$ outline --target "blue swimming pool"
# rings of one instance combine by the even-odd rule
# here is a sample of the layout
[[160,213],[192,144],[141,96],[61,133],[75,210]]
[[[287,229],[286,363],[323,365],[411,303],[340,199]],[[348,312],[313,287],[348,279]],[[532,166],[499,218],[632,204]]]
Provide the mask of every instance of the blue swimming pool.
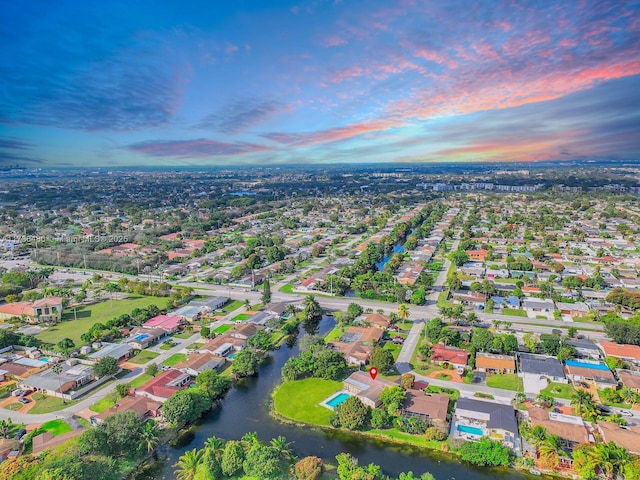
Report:
[[483,432],[480,428],[463,425],[457,425],[457,430],[461,432],[475,435],[479,436],[483,436]]
[[232,360],[232,359],[236,357],[237,353],[233,353],[229,355],[228,358]]
[[582,362],[574,360],[566,360],[565,363],[567,366],[571,366],[583,368],[588,368],[596,370],[606,371],[610,369],[604,364],[592,363]]
[[345,393],[340,393],[340,394],[334,397],[325,403],[329,406],[333,408],[334,408],[342,403],[348,398],[349,398],[349,395]]
[[141,334],[137,336],[136,335],[135,340],[139,342],[147,338],[149,338],[149,335],[147,334]]

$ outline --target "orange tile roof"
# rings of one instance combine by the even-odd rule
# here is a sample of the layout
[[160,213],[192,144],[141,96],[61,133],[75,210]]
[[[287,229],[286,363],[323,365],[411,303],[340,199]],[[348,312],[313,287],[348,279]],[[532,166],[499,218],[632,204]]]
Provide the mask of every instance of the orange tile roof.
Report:
[[514,357],[510,356],[494,355],[489,355],[482,353],[478,353],[476,357],[476,368],[504,369],[509,369],[515,371],[516,367]]
[[628,358],[633,358],[640,361],[640,346],[623,344],[619,344],[612,342],[605,341],[601,341],[600,344],[604,351],[607,356],[612,356]]

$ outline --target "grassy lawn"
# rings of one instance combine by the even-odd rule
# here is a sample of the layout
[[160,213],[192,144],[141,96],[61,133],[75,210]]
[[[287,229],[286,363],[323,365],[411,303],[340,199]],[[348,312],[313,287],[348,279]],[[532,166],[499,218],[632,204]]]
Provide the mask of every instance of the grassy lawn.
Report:
[[251,315],[244,313],[243,313],[236,316],[231,320],[234,321],[243,321],[248,319],[252,316]]
[[21,409],[23,406],[23,404],[18,402],[14,403],[12,403],[5,406],[3,408],[13,411],[17,411]]
[[172,348],[177,345],[176,343],[169,340],[164,342],[163,343],[159,348],[164,351],[170,350]]
[[325,338],[325,342],[335,341],[339,340],[343,333],[344,333],[344,329],[340,327],[335,327],[334,329],[329,332]]
[[399,354],[402,346],[398,344],[394,344],[394,343],[390,341],[386,341],[382,349],[391,351],[393,355],[394,361],[397,360]]
[[522,379],[515,374],[497,374],[495,375],[487,376],[486,381],[488,387],[505,389],[509,390],[518,391],[522,391],[523,389]]
[[177,353],[172,355],[162,362],[162,364],[171,367],[178,363],[186,360],[187,358],[186,354],[181,353]]
[[450,388],[442,387],[430,385],[426,389],[426,393],[439,393],[447,395],[451,398],[451,400],[455,401],[459,398],[460,394],[458,390]]
[[241,307],[241,306],[245,303],[239,300],[233,300],[222,308],[222,312],[229,313]]
[[39,427],[40,433],[49,432],[55,437],[56,436],[72,431],[72,427],[63,420],[56,419],[58,420],[52,420],[43,424]]
[[574,387],[570,384],[555,383],[551,382],[545,389],[541,390],[541,393],[545,393],[557,398],[570,399],[572,395],[575,391]]
[[444,380],[448,381],[451,380],[451,376],[447,374],[439,373],[436,376],[436,378],[440,380]]
[[293,285],[291,284],[286,284],[279,288],[279,290],[280,292],[292,294],[293,292]]
[[505,315],[515,316],[526,317],[527,315],[525,311],[518,309],[503,308],[502,310],[502,314]]
[[8,398],[11,394],[12,391],[16,389],[17,383],[13,382],[9,384],[8,384],[3,387],[0,388],[0,399]]
[[159,353],[154,352],[146,350],[138,350],[134,356],[128,360],[129,363],[138,364],[144,364],[154,359],[159,356]]
[[195,350],[203,346],[205,344],[202,342],[195,342],[186,347],[187,350]]
[[322,401],[332,394],[341,389],[342,382],[313,378],[285,382],[273,393],[274,404],[274,408],[277,413],[285,417],[302,422],[327,426],[333,413],[330,409],[317,405]]
[[192,331],[183,331],[183,332],[176,334],[173,335],[174,338],[185,339],[187,339],[193,336],[194,332]]
[[143,373],[130,382],[130,386],[133,388],[138,388],[148,382],[153,377],[149,374]]
[[114,402],[111,395],[107,395],[107,396],[103,398],[94,404],[89,407],[90,410],[96,413],[101,413],[106,410],[114,406]]
[[437,306],[440,308],[450,306],[452,305],[447,302],[448,296],[448,289],[445,288],[444,290],[439,293],[437,301]]
[[229,324],[226,324],[222,325],[213,330],[214,333],[219,334],[225,333],[227,331],[233,327],[233,325]]
[[408,331],[412,328],[413,324],[413,322],[405,321],[407,322],[404,322],[397,324],[398,327],[403,330]]
[[65,403],[63,403],[63,399],[52,397],[47,396],[40,394],[33,394],[32,397],[36,402],[35,405],[26,413],[33,414],[39,414],[55,412],[73,405],[77,403],[77,399],[76,401],[65,400]]
[[67,309],[63,315],[60,323],[37,334],[37,338],[46,343],[54,344],[65,338],[70,338],[78,345],[82,344],[80,337],[83,333],[87,332],[92,325],[98,322],[104,323],[123,314],[128,314],[135,308],[144,308],[154,304],[161,308],[167,304],[167,298],[160,297],[140,296],[133,296],[126,299],[112,301],[108,300],[91,305],[78,307],[77,310],[77,319],[75,319],[73,309]]

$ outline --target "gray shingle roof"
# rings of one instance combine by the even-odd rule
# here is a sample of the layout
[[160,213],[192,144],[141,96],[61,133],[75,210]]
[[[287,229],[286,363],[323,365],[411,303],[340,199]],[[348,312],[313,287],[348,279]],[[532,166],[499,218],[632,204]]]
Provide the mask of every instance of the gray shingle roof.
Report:
[[489,415],[489,420],[487,424],[487,428],[496,428],[515,433],[518,431],[514,408],[510,405],[506,405],[472,399],[463,397],[458,399],[456,405],[456,409],[474,411],[484,413]]

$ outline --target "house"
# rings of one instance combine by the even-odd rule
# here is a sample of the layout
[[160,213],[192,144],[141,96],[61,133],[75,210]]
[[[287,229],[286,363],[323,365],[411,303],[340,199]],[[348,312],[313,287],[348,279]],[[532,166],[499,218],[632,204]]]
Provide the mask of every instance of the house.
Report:
[[315,279],[311,278],[307,278],[302,280],[299,284],[296,289],[299,291],[314,291],[317,284],[317,282]]
[[555,309],[554,301],[546,299],[528,298],[524,298],[522,302],[523,309],[529,314],[535,315],[536,314],[544,314],[553,313]]
[[89,355],[89,358],[95,361],[102,359],[100,358],[110,357],[114,358],[120,362],[125,360],[131,356],[134,348],[127,344],[105,343],[103,347],[99,350]]
[[225,333],[211,340],[204,345],[198,348],[198,352],[208,352],[215,356],[225,357],[235,351],[240,351],[246,347],[246,340],[230,336]]
[[0,306],[0,320],[6,320],[15,317],[24,317],[32,323],[56,321],[60,321],[63,310],[63,301],[62,297],[49,297],[32,301],[11,302]]
[[479,372],[496,373],[515,373],[516,369],[516,362],[514,357],[509,355],[505,355],[491,354],[478,352],[476,356],[476,368]]
[[21,444],[18,440],[12,439],[8,439],[0,438],[0,463],[10,457],[9,456],[11,452],[20,452],[22,448]]
[[6,380],[6,377],[9,372],[5,370],[0,369],[0,382],[2,382]]
[[5,375],[10,375],[19,379],[23,379],[40,372],[44,370],[48,367],[48,362],[40,360],[24,357],[16,354],[12,354],[7,357],[5,356],[0,356],[0,360],[2,363],[2,369],[6,372]]
[[136,393],[160,402],[164,402],[176,392],[186,388],[192,380],[191,375],[182,372],[178,370],[171,369],[163,372],[146,383],[143,386],[136,389]]
[[618,384],[617,380],[606,364],[602,362],[596,362],[585,360],[565,360],[565,368],[568,378],[575,384],[584,381],[590,382],[595,385],[597,389],[610,388],[616,389]]
[[589,308],[587,304],[583,302],[567,303],[561,302],[557,302],[556,307],[562,315],[568,315],[572,317],[583,317],[589,314]]
[[560,438],[565,448],[571,451],[576,445],[584,443],[593,443],[595,438],[590,434],[587,426],[580,417],[552,412],[540,407],[532,406],[528,406],[528,416],[531,426],[539,425],[545,428],[548,433],[556,435]]
[[270,320],[274,317],[272,315],[264,311],[260,311],[255,314],[250,316],[246,321],[246,323],[250,323],[261,326],[265,326],[269,320]]
[[520,308],[520,299],[516,296],[512,295],[507,297],[505,301],[507,308]]
[[517,354],[519,375],[523,379],[524,389],[525,393],[537,394],[543,389],[547,387],[549,382],[568,383],[562,363],[554,357],[548,356],[524,353]]
[[360,320],[370,326],[378,328],[382,330],[386,330],[389,326],[391,324],[391,320],[389,316],[378,313],[365,313],[358,317],[356,321]]
[[611,422],[602,421],[598,421],[597,426],[604,442],[613,442],[617,445],[625,448],[630,453],[634,455],[640,455],[640,441],[638,441],[640,434],[640,427],[636,426],[627,426],[623,427]]
[[481,249],[479,250],[467,250],[466,253],[468,256],[470,260],[475,260],[483,262],[485,261],[487,256],[489,252],[487,250]]
[[54,437],[53,433],[49,432],[43,433],[32,438],[32,453],[35,455],[40,453],[46,449],[51,449],[65,442],[70,439],[80,435],[87,429],[85,428],[80,428],[75,430],[58,435]]
[[340,351],[344,356],[348,364],[356,364],[362,366],[368,362],[373,351],[373,347],[359,342],[329,342],[328,345],[335,350]]
[[198,321],[203,313],[206,311],[205,307],[188,305],[180,308],[176,310],[171,312],[173,316],[178,316],[191,323]]
[[395,386],[395,384],[386,380],[379,378],[373,379],[368,372],[356,371],[343,381],[344,389],[358,397],[364,404],[372,408],[376,408],[381,404],[379,398],[382,391],[386,388]]
[[469,352],[455,347],[446,346],[442,342],[434,345],[433,344],[431,360],[435,363],[440,364],[450,363],[458,367],[458,370],[466,369],[468,360]]
[[358,342],[374,344],[379,342],[384,332],[380,329],[375,327],[364,327],[350,326],[341,337],[341,341],[349,343],[350,342]]
[[506,405],[469,398],[458,398],[454,412],[455,427],[453,430],[454,436],[476,441],[485,436],[498,441],[509,448],[516,449],[518,445],[518,429],[515,410],[511,405]]
[[629,388],[637,393],[640,393],[640,372],[630,371],[631,370],[617,369],[616,372],[618,376],[624,387]]
[[159,315],[150,319],[142,325],[148,327],[153,327],[160,328],[164,330],[169,333],[174,333],[178,331],[185,322],[185,321],[182,317],[175,315]]
[[598,342],[607,357],[612,356],[631,362],[637,365],[640,365],[640,346],[623,344],[619,344],[607,341]]
[[148,348],[151,345],[155,344],[158,340],[167,335],[166,331],[160,328],[140,327],[133,328],[130,333],[130,337],[123,342],[133,347],[132,348],[140,350]]
[[93,417],[98,425],[103,422],[106,418],[116,413],[121,413],[127,411],[132,411],[137,414],[139,418],[144,420],[148,418],[156,418],[161,416],[161,411],[162,403],[145,396],[135,396],[129,395],[119,400],[113,407],[112,407]]
[[448,421],[447,417],[449,402],[449,396],[441,394],[428,393],[418,390],[408,390],[403,404],[401,410],[402,417],[416,417],[420,418],[443,432],[448,432]]
[[461,290],[453,293],[452,297],[455,302],[467,305],[482,306],[486,303],[486,295],[479,292],[469,291],[465,291]]
[[279,302],[277,303],[271,303],[264,307],[262,310],[268,314],[276,318],[283,318],[286,316],[286,312],[288,303],[286,302]]
[[89,383],[95,379],[95,374],[91,366],[78,364],[72,365],[65,363],[60,363],[61,371],[58,375],[50,369],[43,372],[32,375],[24,379],[20,383],[20,387],[45,393],[52,396],[70,391],[75,390]]
[[600,350],[596,344],[590,340],[584,339],[566,339],[564,343],[576,349],[580,358],[584,358],[596,360],[600,359],[602,354]]
[[239,339],[246,340],[250,337],[254,336],[259,330],[263,328],[259,326],[252,323],[238,323],[226,332],[226,335]]
[[203,307],[205,311],[209,312],[221,309],[228,301],[228,297],[210,297],[206,299],[199,301],[193,301],[189,302],[188,306],[199,307]]
[[197,377],[199,373],[210,369],[219,370],[226,362],[226,358],[214,355],[207,352],[201,353],[195,352],[197,353],[191,353],[185,361],[175,364],[174,368],[190,375],[193,377]]

